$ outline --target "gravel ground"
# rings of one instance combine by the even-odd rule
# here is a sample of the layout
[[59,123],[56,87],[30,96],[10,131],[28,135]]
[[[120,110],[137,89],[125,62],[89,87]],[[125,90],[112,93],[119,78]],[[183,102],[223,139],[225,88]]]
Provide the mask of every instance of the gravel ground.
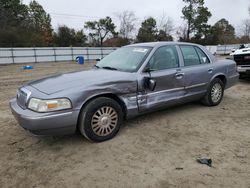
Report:
[[[224,99],[218,107],[205,107],[197,103],[191,103],[142,116],[126,122],[118,135],[112,140],[102,143],[90,143],[80,135],[75,135],[59,137],[34,137],[20,127],[15,120],[10,111],[8,104],[11,97],[15,96],[18,86],[30,80],[37,79],[48,75],[82,69],[93,66],[89,64],[83,66],[72,63],[40,63],[35,65],[35,70],[22,71],[22,65],[16,65],[0,66],[0,187],[58,187],[62,188],[67,187],[250,187],[250,81],[241,81],[234,87],[226,91]],[[199,164],[195,160],[200,157],[210,157],[213,161],[213,168]]]

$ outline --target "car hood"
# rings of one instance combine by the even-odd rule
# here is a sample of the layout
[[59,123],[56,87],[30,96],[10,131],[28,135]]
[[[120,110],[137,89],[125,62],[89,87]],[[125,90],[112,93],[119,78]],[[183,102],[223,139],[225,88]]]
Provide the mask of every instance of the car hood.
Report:
[[67,90],[78,87],[92,87],[97,85],[100,86],[100,85],[104,86],[113,85],[116,83],[118,83],[126,81],[126,80],[130,82],[132,81],[133,76],[130,76],[134,73],[123,72],[110,70],[100,69],[89,69],[91,70],[86,70],[78,72],[76,72],[61,74],[45,78],[28,83],[28,85],[33,87],[41,92],[42,92],[49,95],[52,94],[62,91]]

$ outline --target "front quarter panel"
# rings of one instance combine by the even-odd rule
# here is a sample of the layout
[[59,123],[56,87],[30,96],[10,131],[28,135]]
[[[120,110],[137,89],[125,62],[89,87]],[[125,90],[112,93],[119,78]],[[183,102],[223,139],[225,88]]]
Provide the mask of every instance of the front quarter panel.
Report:
[[135,73],[131,73],[128,77],[124,78],[120,78],[120,80],[112,80],[106,81],[102,83],[76,88],[73,90],[65,91],[63,95],[65,96],[69,96],[70,100],[72,101],[73,107],[75,110],[79,110],[90,100],[99,96],[107,95],[111,94],[116,96],[117,97],[124,103],[127,110],[127,115],[137,112],[137,86],[136,75]]

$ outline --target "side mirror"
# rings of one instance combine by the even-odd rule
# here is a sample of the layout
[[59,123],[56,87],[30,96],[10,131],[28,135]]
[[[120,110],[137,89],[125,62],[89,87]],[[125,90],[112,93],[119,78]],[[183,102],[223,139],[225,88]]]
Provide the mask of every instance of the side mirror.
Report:
[[150,67],[148,65],[146,68],[145,66],[144,72],[150,72]]
[[152,91],[154,91],[156,86],[156,81],[154,79],[150,78],[146,78],[145,81],[145,87]]
[[154,71],[149,67],[151,66],[146,66],[144,70],[144,72],[151,73],[149,72]]

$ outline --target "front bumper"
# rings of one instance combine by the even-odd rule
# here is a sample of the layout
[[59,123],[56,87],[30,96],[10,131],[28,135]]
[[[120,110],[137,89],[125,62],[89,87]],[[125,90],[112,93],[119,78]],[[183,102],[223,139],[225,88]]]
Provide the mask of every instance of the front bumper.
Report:
[[79,113],[79,111],[64,111],[48,113],[40,113],[34,112],[28,109],[22,109],[17,103],[16,99],[15,98],[10,101],[10,106],[12,113],[20,125],[22,127],[27,130],[36,135],[42,135],[46,136],[51,135],[62,135],[71,134],[75,133],[77,125],[77,121]]
[[238,66],[237,69],[240,75],[249,75],[250,77],[250,66]]

